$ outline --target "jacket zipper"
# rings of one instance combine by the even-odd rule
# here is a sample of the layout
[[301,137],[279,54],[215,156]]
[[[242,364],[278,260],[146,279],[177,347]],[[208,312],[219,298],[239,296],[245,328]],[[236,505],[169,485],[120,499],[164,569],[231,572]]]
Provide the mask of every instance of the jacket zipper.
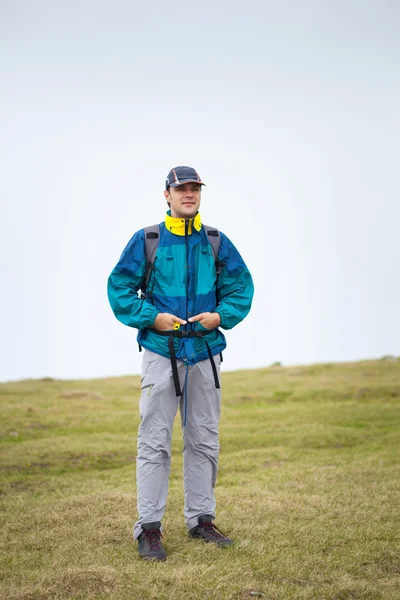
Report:
[[185,319],[187,322],[188,318],[188,300],[189,278],[189,248],[188,235],[189,221],[187,218],[185,221],[185,234],[186,256],[186,270],[187,268],[186,275],[186,317]]

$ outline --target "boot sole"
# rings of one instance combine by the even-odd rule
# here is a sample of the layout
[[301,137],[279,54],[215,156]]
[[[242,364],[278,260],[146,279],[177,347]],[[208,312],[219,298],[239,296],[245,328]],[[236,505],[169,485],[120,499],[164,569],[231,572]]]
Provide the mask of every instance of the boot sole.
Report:
[[167,557],[166,555],[162,556],[147,556],[139,554],[139,557],[144,560],[153,562],[158,561],[165,561]]
[[189,534],[189,539],[198,540],[200,540],[206,543],[210,543],[220,547],[224,547],[233,545],[235,543],[234,540],[227,542],[221,542],[210,540],[200,536],[194,536]]

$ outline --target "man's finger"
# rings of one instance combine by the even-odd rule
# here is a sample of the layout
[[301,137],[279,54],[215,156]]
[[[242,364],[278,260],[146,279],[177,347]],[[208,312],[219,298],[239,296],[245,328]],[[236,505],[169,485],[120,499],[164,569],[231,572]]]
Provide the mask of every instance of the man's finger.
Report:
[[173,318],[174,322],[177,322],[183,325],[184,325],[188,322],[176,316],[172,315],[172,320]]
[[199,313],[201,314],[192,317],[187,320],[190,322],[192,322],[201,321],[204,316],[204,313]]

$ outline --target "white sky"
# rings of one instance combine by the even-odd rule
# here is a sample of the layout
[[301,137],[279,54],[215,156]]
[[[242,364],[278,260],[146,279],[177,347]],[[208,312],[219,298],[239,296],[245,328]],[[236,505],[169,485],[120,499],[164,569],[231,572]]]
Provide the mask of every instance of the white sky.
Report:
[[285,364],[351,360],[400,353],[399,210],[400,82],[400,3],[382,0],[204,2],[58,1],[0,0],[0,49],[1,345],[0,380],[49,376],[65,378],[105,376],[140,372],[135,330],[123,326],[114,318],[106,296],[106,279],[132,234],[141,227],[163,220],[166,206],[163,196],[164,180],[170,168],[182,163],[196,167],[205,182],[201,211],[203,221],[224,231],[237,246],[254,276],[256,293],[251,316],[227,335],[226,370],[263,366],[278,360]]

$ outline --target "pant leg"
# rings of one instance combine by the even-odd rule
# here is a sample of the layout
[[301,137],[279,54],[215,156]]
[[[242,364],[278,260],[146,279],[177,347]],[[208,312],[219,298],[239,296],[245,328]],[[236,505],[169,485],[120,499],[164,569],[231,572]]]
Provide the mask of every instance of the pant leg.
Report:
[[[187,386],[188,400],[186,425],[183,429],[184,446],[183,450],[184,464],[184,512],[185,520],[188,530],[196,526],[200,515],[208,514],[215,518],[216,504],[214,492],[218,466],[219,444],[218,427],[220,415],[221,395],[221,390],[216,388],[210,360],[205,360],[189,367]],[[214,357],[219,379],[220,379],[220,359],[218,355]],[[181,403],[181,415],[183,423],[184,409],[184,392]]]
[[153,352],[145,350],[142,366],[142,387],[139,405],[141,420],[138,433],[136,471],[137,485],[137,504],[139,517],[134,527],[134,535],[135,539],[140,535],[142,528],[142,523],[161,521],[164,515],[167,497],[171,455],[171,442],[173,422],[179,405],[180,398],[176,396],[173,380],[170,360]]

